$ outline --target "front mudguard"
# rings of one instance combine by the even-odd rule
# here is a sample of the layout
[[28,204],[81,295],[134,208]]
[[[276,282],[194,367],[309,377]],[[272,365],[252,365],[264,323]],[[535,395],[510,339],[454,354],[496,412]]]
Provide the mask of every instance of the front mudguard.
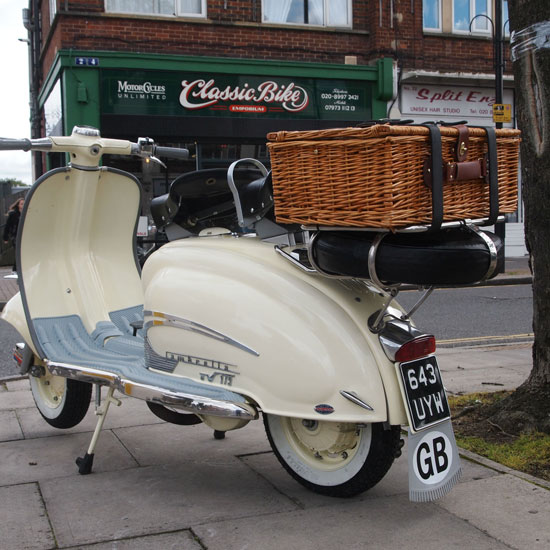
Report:
[[0,317],[7,322],[17,330],[25,342],[29,344],[34,353],[36,353],[32,345],[32,341],[29,329],[26,320],[20,293],[17,293],[8,301],[1,312]]

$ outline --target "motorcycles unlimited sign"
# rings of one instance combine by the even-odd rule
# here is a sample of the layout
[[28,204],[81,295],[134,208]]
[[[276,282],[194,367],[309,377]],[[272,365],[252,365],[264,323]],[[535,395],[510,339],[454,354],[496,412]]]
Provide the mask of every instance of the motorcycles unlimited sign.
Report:
[[369,86],[353,81],[322,79],[295,79],[280,77],[275,78],[245,75],[206,75],[197,73],[110,71],[102,71],[102,109],[104,114],[131,115],[248,117],[362,120],[370,118],[371,95]]

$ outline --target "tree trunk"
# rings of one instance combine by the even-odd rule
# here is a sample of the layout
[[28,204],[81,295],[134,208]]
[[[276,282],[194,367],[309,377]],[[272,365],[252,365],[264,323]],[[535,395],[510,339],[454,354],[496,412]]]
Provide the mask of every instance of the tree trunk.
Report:
[[522,132],[521,156],[522,172],[522,192],[525,209],[525,233],[533,277],[533,328],[534,334],[533,357],[533,367],[529,377],[504,406],[508,412],[519,409],[534,417],[536,428],[550,433],[550,186],[550,2],[546,0],[509,0],[509,20],[512,37],[511,42],[516,94],[516,109],[518,125]]

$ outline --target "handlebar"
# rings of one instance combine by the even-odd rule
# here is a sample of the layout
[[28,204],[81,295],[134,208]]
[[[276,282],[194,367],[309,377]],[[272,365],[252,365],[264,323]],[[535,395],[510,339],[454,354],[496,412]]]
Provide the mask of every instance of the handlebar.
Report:
[[30,139],[20,139],[20,140],[5,138],[0,138],[0,150],[18,150],[29,151],[32,147],[32,143]]
[[160,146],[155,146],[155,156],[159,157],[176,159],[187,160],[189,157],[189,150],[182,148],[176,148]]
[[66,152],[71,154],[73,164],[83,164],[87,166],[97,165],[101,156],[105,154],[132,155],[162,163],[157,157],[180,159],[185,160],[189,158],[189,153],[188,149],[157,146],[151,138],[139,138],[137,143],[124,140],[102,138],[96,128],[80,127],[75,127],[71,136],[61,137],[54,136],[37,139],[20,139],[0,138],[0,151],[7,150]]

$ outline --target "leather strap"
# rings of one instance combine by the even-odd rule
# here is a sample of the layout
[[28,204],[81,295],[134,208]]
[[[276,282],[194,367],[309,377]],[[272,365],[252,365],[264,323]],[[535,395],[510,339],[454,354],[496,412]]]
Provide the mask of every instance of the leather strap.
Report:
[[426,123],[425,126],[429,129],[431,149],[431,156],[426,161],[424,167],[425,182],[429,182],[429,186],[432,192],[432,221],[429,230],[431,233],[440,230],[443,219],[443,179],[442,150],[441,135],[439,127],[434,124]]
[[480,159],[476,161],[466,161],[454,163],[450,162],[444,165],[444,169],[445,181],[451,183],[455,181],[472,180],[486,177],[487,165],[486,159]]
[[458,131],[458,137],[455,152],[457,162],[463,162],[467,160],[469,143],[469,128],[465,125],[458,125],[454,127],[456,127]]

